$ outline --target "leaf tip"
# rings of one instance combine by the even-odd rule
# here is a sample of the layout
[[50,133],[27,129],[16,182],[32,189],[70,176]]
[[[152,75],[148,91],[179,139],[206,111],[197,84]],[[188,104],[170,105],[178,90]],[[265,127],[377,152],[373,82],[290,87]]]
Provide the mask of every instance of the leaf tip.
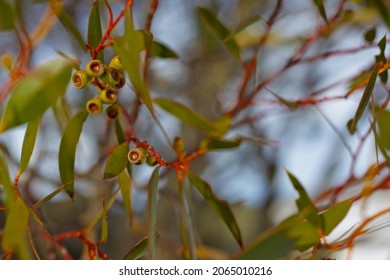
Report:
[[351,119],[347,122],[347,127],[349,132],[353,135],[356,131],[356,127],[355,126],[354,121],[355,120]]

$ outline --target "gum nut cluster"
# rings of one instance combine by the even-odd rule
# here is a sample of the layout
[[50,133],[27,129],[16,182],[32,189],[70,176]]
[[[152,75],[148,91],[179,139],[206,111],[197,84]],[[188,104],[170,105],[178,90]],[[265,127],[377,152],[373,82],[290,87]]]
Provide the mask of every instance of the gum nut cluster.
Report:
[[140,165],[146,162],[148,165],[153,166],[157,164],[157,158],[154,156],[150,155],[148,151],[145,149],[141,147],[137,147],[139,148],[134,148],[129,151],[128,155],[128,159],[130,163],[136,165]]
[[101,113],[103,109],[103,104],[109,104],[106,110],[106,115],[111,119],[116,119],[121,113],[121,106],[117,103],[118,95],[118,90],[124,86],[126,82],[123,66],[118,56],[113,57],[108,66],[104,64],[99,60],[95,59],[90,61],[86,64],[85,70],[79,70],[74,73],[72,77],[72,82],[77,89],[82,89],[89,86],[95,78],[102,86],[102,88],[97,88],[98,92],[98,96],[89,99],[86,106],[87,111],[91,114],[96,115]]

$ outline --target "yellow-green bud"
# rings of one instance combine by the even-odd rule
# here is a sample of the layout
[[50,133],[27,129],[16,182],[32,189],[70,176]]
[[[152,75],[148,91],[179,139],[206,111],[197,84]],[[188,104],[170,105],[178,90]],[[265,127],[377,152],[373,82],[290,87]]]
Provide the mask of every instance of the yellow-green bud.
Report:
[[99,77],[103,75],[105,71],[105,65],[99,60],[90,60],[86,65],[86,71],[88,75],[95,77]]
[[109,87],[106,88],[102,90],[99,90],[99,96],[102,102],[108,104],[112,104],[116,102],[118,97],[118,92],[113,89]]
[[1,58],[2,66],[9,72],[11,72],[13,70],[14,66],[14,60],[12,56],[10,54],[6,53]]
[[79,70],[75,72],[72,77],[72,81],[75,87],[79,89],[81,89],[86,87],[91,84],[92,78],[83,70]]
[[174,149],[176,153],[183,153],[184,151],[184,142],[182,138],[180,137],[175,137],[173,143],[173,149]]
[[150,166],[155,166],[157,164],[157,160],[156,156],[149,156],[148,158],[147,156],[146,163]]
[[123,65],[120,60],[118,55],[117,55],[113,57],[109,64],[109,67],[112,67],[120,71],[123,71],[124,69]]
[[142,148],[134,148],[130,150],[128,154],[128,159],[130,163],[137,165],[143,164],[145,162],[146,158],[146,150]]
[[122,112],[122,107],[117,103],[115,103],[106,108],[106,115],[111,119],[116,119]]
[[103,106],[101,99],[97,97],[93,98],[92,98],[87,102],[86,107],[87,111],[91,114],[96,115],[100,114],[102,112]]

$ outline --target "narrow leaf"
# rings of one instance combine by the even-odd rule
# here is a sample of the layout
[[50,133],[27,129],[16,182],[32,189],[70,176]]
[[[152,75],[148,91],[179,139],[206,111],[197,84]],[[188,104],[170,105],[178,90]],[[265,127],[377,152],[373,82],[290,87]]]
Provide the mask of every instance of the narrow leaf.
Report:
[[300,250],[302,252],[316,245],[320,242],[320,237],[315,227],[299,213],[297,213],[290,216],[271,229],[261,234],[246,246],[243,252],[239,256],[240,259],[283,259],[294,249]]
[[4,188],[6,193],[7,204],[8,204],[14,200],[16,196],[15,195],[14,188],[11,182],[9,175],[8,167],[2,153],[0,151],[0,186],[1,184]]
[[248,244],[238,258],[244,260],[275,260],[282,259],[295,247],[296,240],[288,236],[285,231],[278,228],[274,228],[264,233],[259,235],[255,240]]
[[7,252],[14,252],[17,248],[23,244],[26,232],[27,232],[28,223],[29,211],[24,202],[24,201],[19,198],[17,198],[10,207],[10,210],[6,220],[2,241],[2,248]]
[[251,17],[247,19],[243,22],[237,27],[236,27],[234,31],[230,33],[230,35],[223,40],[227,41],[229,40],[239,33],[247,28],[260,20],[260,17],[256,15],[256,16]]
[[101,234],[100,243],[105,243],[107,241],[108,237],[108,227],[107,214],[107,210],[105,205],[105,201],[103,199],[103,206],[102,210],[103,212],[102,217],[102,221]]
[[390,17],[387,6],[384,4],[382,0],[373,0],[371,1],[377,9],[388,28],[390,28]]
[[82,110],[73,117],[69,122],[66,127],[62,136],[59,151],[59,170],[62,184],[67,185],[66,190],[70,197],[73,197],[74,193],[74,189],[75,163],[76,150],[80,135],[82,131],[83,125],[86,120],[88,116],[88,112],[86,110]]
[[87,52],[87,48],[83,38],[82,37],[80,33],[74,23],[74,21],[66,12],[63,8],[60,0],[50,0],[50,5],[53,11],[61,23],[65,28],[73,37],[79,45],[83,51]]
[[[104,211],[102,208],[99,212],[91,222],[87,225],[86,230],[87,231],[91,230],[99,221],[103,219]],[[105,211],[108,211],[111,207],[115,201],[120,191],[120,188],[118,188],[109,200],[106,206],[106,210]]]
[[212,12],[207,9],[202,7],[198,7],[198,12],[200,17],[214,33],[225,45],[233,55],[239,59],[240,59],[240,49],[234,38],[230,36],[231,32],[231,31],[226,28]]
[[[98,0],[95,0],[93,4],[89,15],[88,26],[88,44],[94,48],[96,48],[101,40],[102,38],[102,31],[100,15],[99,2]],[[102,51],[97,55],[97,59],[98,59],[102,62],[104,62],[104,52]],[[91,55],[93,55],[92,50],[91,51]]]
[[176,52],[175,52],[164,44],[161,43],[156,41],[153,41],[150,52],[152,57],[155,57],[169,59],[175,59],[179,58],[179,57]]
[[356,110],[354,118],[349,121],[347,125],[348,129],[351,134],[355,133],[358,122],[363,114],[368,103],[374,88],[376,80],[381,63],[376,63],[376,64],[373,70],[369,79],[366,87],[363,93],[363,95],[358,106],[357,110]]
[[379,134],[375,125],[373,127],[374,138],[376,147],[376,152],[377,162],[378,160],[378,147],[382,155],[386,161],[389,166],[390,164],[390,159],[387,153],[386,148]]
[[119,175],[126,167],[128,163],[127,154],[129,149],[128,146],[128,142],[123,142],[125,143],[120,144],[114,148],[113,152],[111,154],[108,158],[105,166],[103,179],[106,179],[113,178]]
[[302,213],[298,213],[291,216],[284,220],[279,226],[286,230],[286,236],[297,241],[294,245],[294,248],[302,252],[316,245],[320,242],[320,238],[318,228],[309,221],[307,219],[303,219]]
[[203,197],[208,204],[217,214],[224,222],[227,226],[240,246],[243,247],[243,242],[240,230],[233,213],[227,201],[222,200],[215,196],[210,185],[196,174],[189,172],[188,171],[187,175],[190,181],[197,189]]
[[208,149],[209,150],[216,150],[227,149],[231,149],[239,147],[241,143],[241,139],[240,138],[232,139],[224,139],[212,138],[208,138],[203,141],[202,146]]
[[146,47],[146,42],[151,41],[152,35],[145,31],[134,31],[133,26],[131,15],[128,13],[126,13],[126,32],[124,36],[118,38],[114,38],[114,45],[113,47],[115,51],[119,56],[122,63],[125,69],[128,74],[136,94],[140,100],[142,100],[150,112],[154,115],[153,105],[149,90],[145,84],[140,73],[140,54]]
[[150,236],[149,245],[149,249],[150,257],[151,259],[155,259],[155,245],[156,241],[155,237],[157,220],[158,208],[157,198],[158,192],[158,183],[160,166],[157,166],[153,172],[148,185],[148,208],[149,230],[149,238]]
[[21,156],[20,165],[20,173],[23,173],[26,169],[28,165],[34,148],[37,135],[40,123],[41,118],[36,118],[36,119],[29,122],[27,126],[23,143]]
[[[386,41],[386,36],[385,34],[379,42],[378,41],[378,46],[380,50],[380,52],[379,54],[375,56],[376,62],[382,62],[384,65],[387,62],[385,54],[386,45],[387,39]],[[386,70],[382,70],[384,71],[379,71],[380,74],[379,75],[382,83],[385,84],[387,83],[388,75],[388,71]]]
[[10,30],[14,28],[15,24],[15,17],[13,9],[10,3],[9,3],[5,0],[0,0],[0,30]]
[[313,0],[314,3],[318,9],[319,12],[321,16],[326,23],[328,23],[326,12],[323,4],[323,0]]
[[120,144],[125,142],[126,139],[120,122],[117,118],[115,121],[115,131],[118,143]]
[[288,171],[287,172],[288,176],[291,182],[296,190],[299,194],[299,196],[297,200],[296,199],[296,204],[299,210],[303,217],[307,218],[309,222],[315,226],[317,228],[322,226],[322,223],[319,216],[318,215],[318,211],[316,207],[306,192],[304,188],[298,180],[293,174]]
[[293,101],[285,100],[287,99],[283,98],[276,94],[270,91],[271,94],[276,98],[283,104],[290,108],[298,108],[299,106],[299,104],[297,102]]
[[344,201],[332,206],[329,208],[324,212],[320,214],[321,215],[324,222],[323,232],[327,235],[329,235],[338,224],[344,219],[353,203],[353,199],[349,199],[345,201]]
[[61,96],[65,94],[66,88],[70,78],[73,65],[69,60],[57,59],[44,64],[32,71],[31,71],[22,79],[18,83],[15,87],[9,100],[6,106],[0,126],[0,133],[8,129],[12,128],[40,117],[48,108],[56,104],[57,99]]
[[67,185],[63,185],[58,188],[44,197],[34,204],[31,208],[33,209],[37,209],[43,204],[49,201],[62,191],[67,187]]
[[379,130],[379,136],[381,143],[387,148],[385,149],[390,149],[390,111],[386,110],[384,110],[378,114],[378,118],[377,122]]
[[[148,249],[149,239],[149,235],[141,240],[124,256],[123,260],[136,260],[146,255]],[[159,239],[157,238],[161,235],[158,233],[157,232],[154,236],[155,239]]]
[[197,128],[206,132],[209,134],[219,134],[221,127],[214,124],[214,123],[188,107],[175,101],[163,98],[155,98],[154,101],[158,106],[164,110],[177,118],[186,124]]
[[126,171],[122,171],[118,176],[118,180],[121,191],[123,203],[125,207],[127,215],[131,223],[133,217],[133,213],[131,199],[131,192],[132,184],[128,174],[127,175]]

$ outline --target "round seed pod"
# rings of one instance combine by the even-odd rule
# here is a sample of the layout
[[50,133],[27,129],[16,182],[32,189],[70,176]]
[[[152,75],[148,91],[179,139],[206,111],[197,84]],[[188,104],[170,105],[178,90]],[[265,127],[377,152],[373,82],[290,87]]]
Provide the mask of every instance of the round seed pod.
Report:
[[120,71],[123,71],[124,69],[123,65],[120,60],[118,55],[117,55],[113,57],[109,64],[109,67],[112,67]]
[[120,81],[121,73],[116,69],[112,67],[108,67],[105,72],[100,78],[100,79],[108,84],[112,87],[115,88],[115,85]]
[[93,77],[100,77],[104,74],[105,70],[105,65],[99,60],[90,60],[86,65],[86,70],[87,74]]
[[114,119],[118,118],[118,117],[122,112],[122,107],[117,103],[115,103],[106,108],[106,114],[110,119]]
[[75,72],[72,77],[72,81],[75,87],[79,89],[85,88],[85,87],[89,86],[92,80],[92,77],[87,74],[86,71],[82,70],[79,70]]
[[96,115],[100,114],[102,112],[103,106],[101,99],[97,97],[96,97],[89,99],[86,105],[86,107],[87,111],[91,114]]
[[116,102],[118,97],[118,92],[115,90],[109,87],[108,87],[104,89],[99,91],[99,96],[102,102],[108,104],[112,104]]
[[125,76],[121,71],[120,73],[119,79],[118,81],[114,86],[115,89],[120,89],[126,84],[126,80]]
[[134,148],[130,150],[128,154],[128,158],[129,162],[136,165],[140,165],[144,163],[146,159],[146,150],[142,148]]

